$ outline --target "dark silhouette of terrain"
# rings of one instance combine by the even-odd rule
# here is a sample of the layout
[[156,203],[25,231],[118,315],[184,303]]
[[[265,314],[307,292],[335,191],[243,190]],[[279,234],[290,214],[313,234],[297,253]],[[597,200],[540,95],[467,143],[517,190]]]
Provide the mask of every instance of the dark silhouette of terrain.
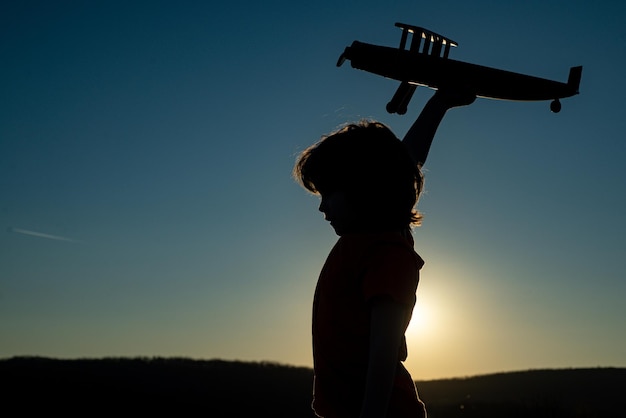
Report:
[[588,369],[570,369],[536,370],[502,373],[456,379],[451,379],[417,382],[420,393],[427,405],[430,418],[475,417],[531,418],[603,418],[607,417],[626,418],[626,408],[623,401],[626,384],[626,368],[590,368]]
[[[214,360],[204,361],[179,358],[123,358],[60,360],[36,357],[16,357],[0,361],[0,397],[3,411],[16,411],[2,416],[50,416],[58,414],[65,416],[96,416],[105,414],[117,416],[236,417],[272,417],[301,418],[314,417],[311,408],[312,369],[277,364]],[[626,417],[623,402],[623,391],[626,386],[626,368],[596,368],[592,369],[541,370],[495,374],[472,377],[418,382],[419,393],[427,405],[430,418],[477,417],[485,418],[544,417],[559,418]]]

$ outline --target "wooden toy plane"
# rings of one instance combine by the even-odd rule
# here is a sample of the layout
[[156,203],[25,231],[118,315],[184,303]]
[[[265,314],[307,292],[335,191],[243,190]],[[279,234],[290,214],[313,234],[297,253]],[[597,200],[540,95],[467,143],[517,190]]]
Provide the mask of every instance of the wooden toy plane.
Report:
[[[396,22],[396,26],[403,29],[399,48],[381,46],[355,41],[345,49],[336,65],[341,66],[346,59],[350,60],[352,67],[400,81],[400,85],[387,107],[389,113],[404,114],[416,88],[421,85],[436,89],[447,86],[467,88],[479,97],[494,99],[521,101],[532,101],[551,100],[550,109],[557,114],[561,108],[560,99],[577,95],[582,74],[582,66],[571,67],[567,83],[559,82],[522,74],[454,60],[447,58],[451,48],[459,45],[450,39],[422,28]],[[409,32],[411,36],[410,47],[406,49]]]

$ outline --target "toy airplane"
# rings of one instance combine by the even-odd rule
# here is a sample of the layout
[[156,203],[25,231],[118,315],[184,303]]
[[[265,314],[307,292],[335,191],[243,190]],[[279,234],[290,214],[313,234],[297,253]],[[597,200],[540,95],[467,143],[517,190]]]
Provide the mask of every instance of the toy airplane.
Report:
[[[400,81],[400,86],[386,107],[388,112],[402,114],[406,113],[408,104],[419,85],[437,89],[443,86],[457,86],[470,90],[479,97],[494,99],[522,101],[532,101],[551,100],[550,109],[556,113],[562,108],[559,99],[577,95],[582,74],[582,66],[570,67],[568,81],[564,83],[459,61],[448,59],[450,48],[459,45],[452,40],[422,28],[396,22],[396,25],[403,30],[399,49],[354,41],[340,56],[337,66],[341,66],[346,59],[350,60],[352,67]],[[408,33],[412,34],[410,48],[406,49]]]

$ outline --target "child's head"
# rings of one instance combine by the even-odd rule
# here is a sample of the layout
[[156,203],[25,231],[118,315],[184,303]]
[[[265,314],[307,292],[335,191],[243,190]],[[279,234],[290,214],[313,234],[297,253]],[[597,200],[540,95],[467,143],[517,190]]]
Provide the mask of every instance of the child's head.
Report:
[[324,137],[301,153],[294,168],[294,176],[301,185],[313,193],[324,196],[337,192],[344,193],[352,205],[359,208],[357,217],[364,230],[375,229],[400,229],[420,224],[421,217],[414,208],[422,188],[423,180],[421,173],[410,157],[404,144],[383,123],[362,121],[356,124],[350,124]]

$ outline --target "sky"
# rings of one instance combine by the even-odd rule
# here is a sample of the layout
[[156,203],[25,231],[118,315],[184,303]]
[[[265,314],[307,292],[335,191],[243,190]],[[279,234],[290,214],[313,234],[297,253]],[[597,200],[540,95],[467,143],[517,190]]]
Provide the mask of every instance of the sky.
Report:
[[471,106],[450,111],[439,129],[426,164],[426,189],[417,208],[425,215],[423,226],[414,231],[416,251],[425,259],[414,316],[407,333],[409,355],[406,364],[414,379],[423,380],[527,369],[610,366],[626,368],[626,232],[625,115],[626,3],[619,1],[369,1],[267,2],[141,1],[22,1],[0,5],[0,350],[0,358],[33,354],[61,358],[153,356],[276,362],[300,366],[312,366],[310,326],[313,294],[319,270],[337,237],[317,209],[319,199],[301,189],[290,176],[298,152],[346,122],[367,118],[383,121],[402,137],[434,91],[419,87],[406,115],[389,115],[384,109],[398,82],[335,64],[342,50],[354,40],[397,47],[400,36],[395,21],[422,26],[459,42],[449,58],[566,82],[570,66],[584,66],[579,95],[563,100],[561,113],[550,113],[549,102],[512,102],[478,99]]

